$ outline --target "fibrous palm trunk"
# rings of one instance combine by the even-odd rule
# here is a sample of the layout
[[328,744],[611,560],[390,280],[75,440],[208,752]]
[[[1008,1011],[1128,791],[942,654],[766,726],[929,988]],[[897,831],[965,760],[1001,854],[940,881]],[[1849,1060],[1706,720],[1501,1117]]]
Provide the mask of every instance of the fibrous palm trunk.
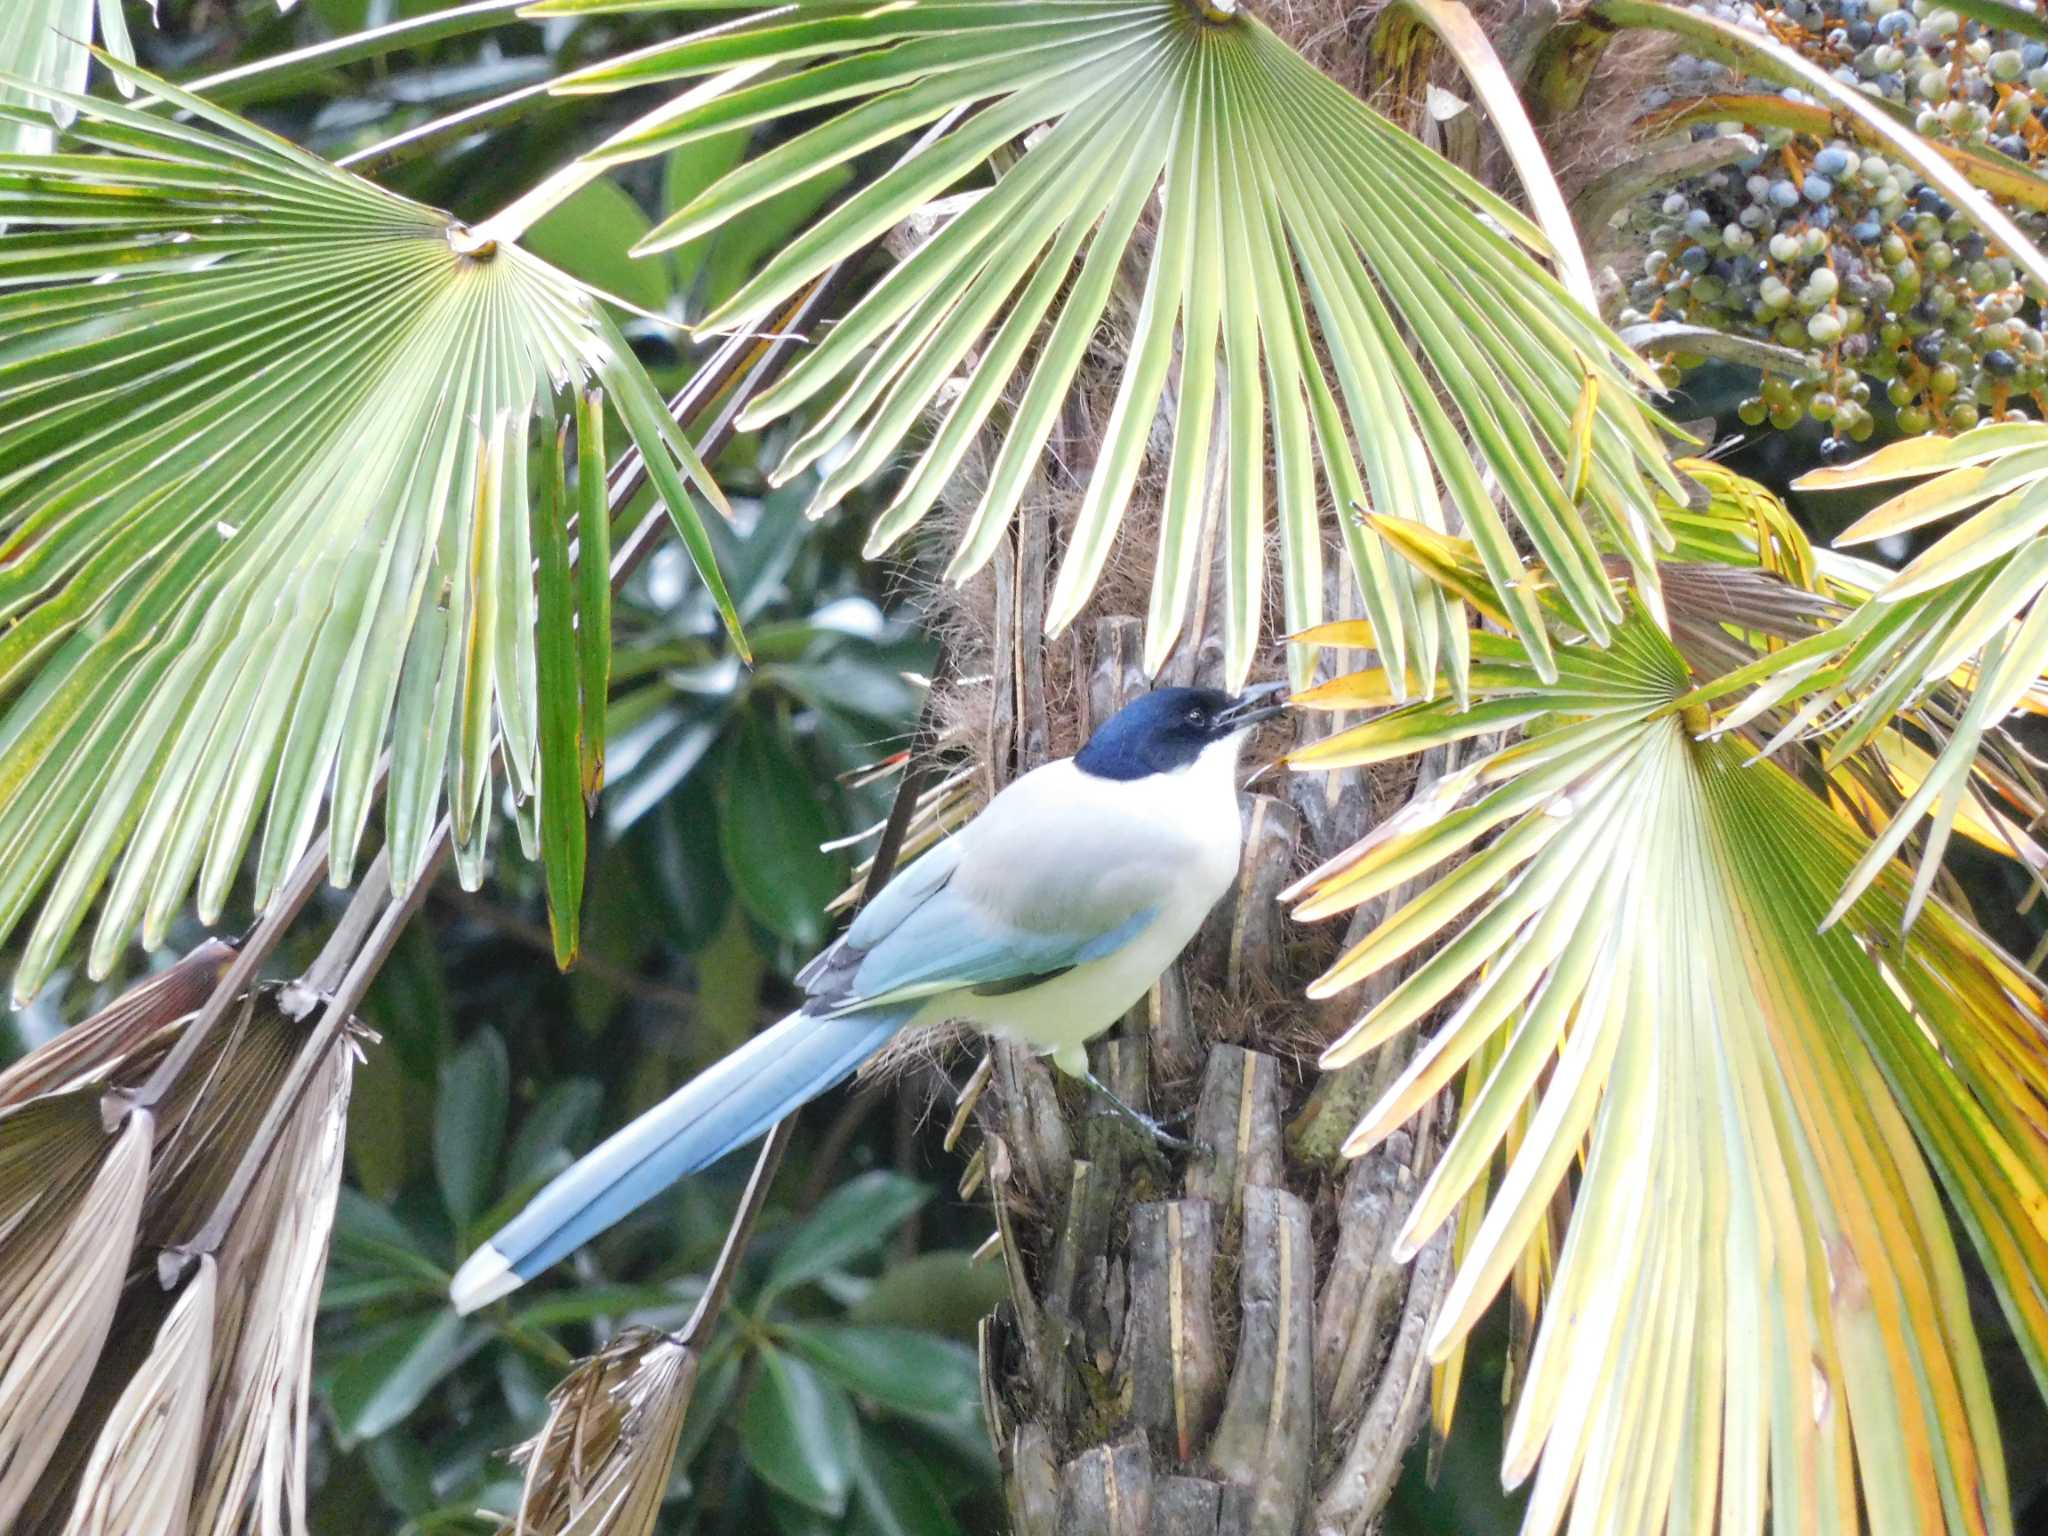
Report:
[[[1408,1262],[1394,1262],[1391,1245],[1449,1130],[1447,1099],[1355,1162],[1339,1153],[1345,1135],[1405,1064],[1413,1036],[1333,1075],[1316,1071],[1320,1045],[1399,983],[1401,966],[1337,1000],[1335,1016],[1301,999],[1340,936],[1293,927],[1274,898],[1296,875],[1343,849],[1446,767],[1433,753],[1416,777],[1267,777],[1243,797],[1244,860],[1237,886],[1149,1001],[1092,1048],[1094,1072],[1127,1102],[1183,1124],[1192,1153],[1164,1152],[1127,1121],[1021,1050],[997,1046],[980,1112],[986,1139],[969,1181],[985,1183],[996,1209],[1013,1296],[983,1327],[984,1406],[1004,1470],[1015,1536],[1350,1536],[1374,1528],[1428,1407],[1432,1373],[1422,1345],[1451,1268],[1448,1227]],[[1143,687],[1141,614],[1152,564],[1142,504],[1126,512],[1123,548],[1098,590],[1094,618],[1049,644],[1039,637],[1067,488],[1084,484],[1121,361],[1105,337],[1097,391],[1077,390],[1041,483],[989,577],[961,594],[953,673],[995,698],[972,746],[989,771],[988,789],[1080,744],[1092,726]],[[1305,0],[1264,10],[1265,19],[1352,90],[1370,92],[1456,162],[1481,175],[1496,159],[1468,111],[1454,132],[1416,108],[1433,78],[1456,85],[1455,72],[1416,28],[1374,45],[1372,7]],[[1593,59],[1548,68],[1573,88],[1542,85],[1559,11],[1545,0],[1504,0],[1481,9],[1511,77],[1537,84],[1532,111],[1560,135],[1576,183],[1614,160],[1627,134],[1609,86],[1584,94]],[[1181,647],[1157,682],[1220,682],[1220,646],[1204,631],[1201,596]],[[1417,893],[1412,883],[1365,905],[1350,927],[1356,937]],[[1357,616],[1347,573],[1331,548],[1328,614]],[[1175,405],[1169,390],[1155,441],[1164,441]],[[1222,477],[1211,464],[1213,530]]]
[[[1285,777],[1243,797],[1244,859],[1237,886],[1149,1000],[1093,1047],[1095,1073],[1127,1102],[1181,1122],[1192,1152],[1165,1151],[1099,1099],[1089,1102],[1028,1052],[998,1046],[981,1112],[985,1138],[977,1166],[996,1208],[1013,1297],[983,1328],[986,1414],[1003,1464],[1015,1536],[1274,1536],[1365,1531],[1383,1508],[1428,1401],[1429,1367],[1420,1346],[1447,1273],[1441,1241],[1407,1265],[1391,1261],[1390,1241],[1440,1146],[1435,1116],[1354,1163],[1336,1149],[1391,1058],[1319,1081],[1313,1056],[1332,1022],[1300,997],[1327,946],[1288,924],[1274,897],[1302,868],[1356,839],[1370,820],[1372,785]],[[999,781],[1070,747],[1146,682],[1138,666],[1140,624],[1112,615],[1046,649],[1036,636],[1045,580],[1045,510],[1036,508],[980,598],[991,608],[992,655],[980,658],[998,693],[983,749]],[[1204,678],[1207,649],[1183,658],[1164,681]]]

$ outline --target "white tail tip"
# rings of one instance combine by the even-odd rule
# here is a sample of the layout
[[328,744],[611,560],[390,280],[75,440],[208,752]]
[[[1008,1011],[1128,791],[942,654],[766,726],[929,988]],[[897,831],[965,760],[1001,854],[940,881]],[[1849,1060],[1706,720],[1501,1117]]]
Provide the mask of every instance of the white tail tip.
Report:
[[450,1297],[457,1314],[468,1314],[512,1292],[524,1283],[505,1257],[493,1246],[486,1244],[474,1252],[458,1270],[450,1285]]

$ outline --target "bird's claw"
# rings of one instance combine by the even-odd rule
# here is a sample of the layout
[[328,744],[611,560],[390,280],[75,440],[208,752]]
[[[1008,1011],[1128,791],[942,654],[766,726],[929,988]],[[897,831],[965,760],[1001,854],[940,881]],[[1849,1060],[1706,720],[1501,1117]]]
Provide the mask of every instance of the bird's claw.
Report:
[[1169,1131],[1160,1121],[1148,1116],[1138,1115],[1135,1122],[1160,1146],[1184,1154],[1191,1154],[1197,1150],[1197,1144],[1189,1139]]
[[[1198,1151],[1197,1144],[1168,1130],[1164,1122],[1136,1109],[1118,1096],[1090,1071],[1085,1081],[1117,1113],[1143,1131],[1156,1145],[1185,1154]],[[1184,1110],[1167,1118],[1173,1120],[1185,1119],[1191,1111]]]

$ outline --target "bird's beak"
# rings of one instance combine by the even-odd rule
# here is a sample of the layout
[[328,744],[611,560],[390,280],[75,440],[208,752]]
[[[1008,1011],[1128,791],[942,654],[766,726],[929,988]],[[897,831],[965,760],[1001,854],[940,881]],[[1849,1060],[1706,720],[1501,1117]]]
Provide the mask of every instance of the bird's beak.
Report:
[[1266,702],[1286,693],[1289,685],[1284,681],[1275,681],[1250,687],[1228,706],[1218,718],[1218,723],[1233,732],[1241,732],[1285,712],[1288,706],[1283,698],[1276,702]]

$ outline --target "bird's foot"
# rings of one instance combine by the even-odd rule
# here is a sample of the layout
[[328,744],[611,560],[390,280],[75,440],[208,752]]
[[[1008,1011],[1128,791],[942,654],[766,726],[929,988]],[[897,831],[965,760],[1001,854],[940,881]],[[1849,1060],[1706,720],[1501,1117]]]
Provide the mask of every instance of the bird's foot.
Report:
[[[1162,1121],[1136,1109],[1112,1092],[1093,1072],[1085,1073],[1085,1080],[1116,1112],[1141,1129],[1159,1146],[1183,1153],[1195,1151],[1195,1143],[1168,1130]],[[1184,1114],[1172,1118],[1179,1119],[1186,1118]]]

